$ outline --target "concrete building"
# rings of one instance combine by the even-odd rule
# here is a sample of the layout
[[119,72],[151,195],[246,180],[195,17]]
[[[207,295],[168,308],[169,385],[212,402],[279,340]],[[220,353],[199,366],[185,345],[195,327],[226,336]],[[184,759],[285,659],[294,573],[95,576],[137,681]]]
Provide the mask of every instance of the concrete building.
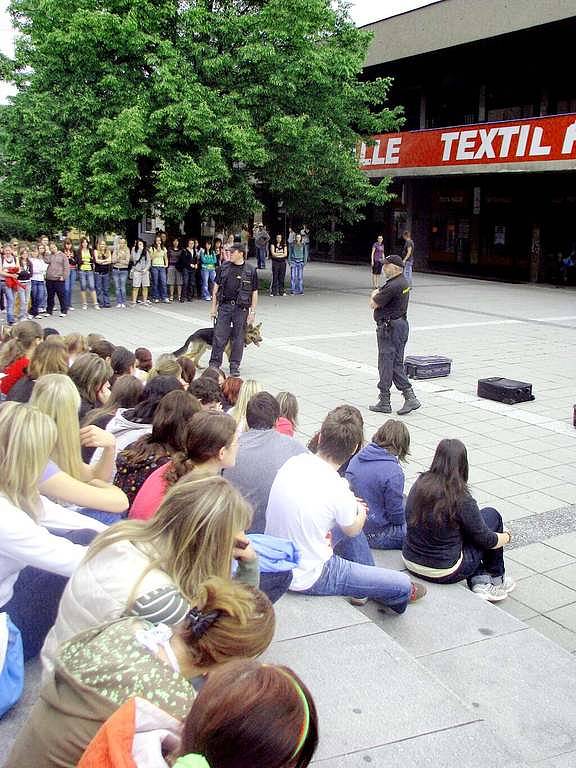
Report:
[[383,232],[388,252],[399,249],[403,229],[411,229],[416,245],[417,268],[535,281],[575,281],[576,268],[569,266],[570,254],[576,254],[576,80],[573,75],[573,48],[576,37],[576,3],[572,0],[441,0],[428,6],[365,26],[374,36],[366,59],[365,78],[394,77],[389,103],[404,105],[406,120],[401,132],[374,137],[374,143],[362,146],[360,160],[367,174],[376,179],[388,175],[393,177],[394,202],[385,208],[368,210],[368,219],[347,235],[342,251],[344,258],[358,253],[369,255],[371,243],[379,231]]

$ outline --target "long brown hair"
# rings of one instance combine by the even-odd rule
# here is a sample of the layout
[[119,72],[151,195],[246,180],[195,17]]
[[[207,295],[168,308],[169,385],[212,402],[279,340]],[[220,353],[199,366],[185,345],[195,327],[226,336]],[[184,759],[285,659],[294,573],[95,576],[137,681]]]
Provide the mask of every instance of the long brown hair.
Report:
[[255,661],[234,661],[211,673],[198,695],[184,724],[181,743],[178,755],[198,754],[203,756],[211,768],[304,768],[310,764],[318,744],[318,718],[313,697],[303,681],[290,668],[265,664]]
[[466,447],[459,439],[443,439],[438,445],[429,470],[420,475],[413,487],[413,500],[409,514],[408,523],[429,525],[433,523],[438,525],[445,524],[452,526],[456,525],[456,518],[459,506],[469,492],[467,484],[469,471]]
[[234,417],[220,412],[202,411],[193,416],[188,423],[185,433],[183,450],[174,455],[172,465],[165,475],[165,479],[168,486],[172,485],[177,482],[179,478],[193,470],[198,466],[216,457],[222,448],[230,446],[235,435],[237,427]]
[[143,392],[144,384],[141,380],[134,376],[129,374],[125,374],[117,377],[111,389],[110,396],[106,404],[99,408],[93,409],[87,413],[82,422],[82,426],[95,424],[103,417],[108,415],[113,416],[120,407],[126,409],[134,407],[140,402]]
[[43,333],[41,325],[35,321],[31,320],[24,320],[14,325],[11,330],[9,340],[4,343],[0,350],[0,371],[3,371],[16,360],[28,354],[35,340],[43,340]]
[[55,373],[64,375],[68,373],[68,357],[66,349],[63,344],[57,344],[50,342],[43,341],[37,346],[32,354],[28,368],[28,375],[31,380],[35,381],[44,375]]

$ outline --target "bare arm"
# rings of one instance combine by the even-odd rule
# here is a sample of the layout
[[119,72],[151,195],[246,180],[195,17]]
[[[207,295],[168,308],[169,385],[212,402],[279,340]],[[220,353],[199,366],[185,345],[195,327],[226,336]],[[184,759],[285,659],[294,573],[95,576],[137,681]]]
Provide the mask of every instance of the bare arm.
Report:
[[98,461],[90,465],[84,464],[84,481],[89,482],[93,480],[101,480],[109,483],[112,479],[115,469],[116,442],[114,436],[110,433],[94,425],[89,425],[80,430],[81,445],[84,447],[97,448],[102,448],[101,456]]
[[362,530],[366,520],[367,510],[367,506],[363,501],[358,501],[357,508],[357,517],[354,523],[348,526],[341,526],[341,529],[346,536],[353,537],[359,534]]
[[90,484],[76,479],[64,472],[60,471],[39,485],[39,492],[53,499],[103,511],[120,514],[127,510],[129,506],[128,498],[121,489],[109,484]]

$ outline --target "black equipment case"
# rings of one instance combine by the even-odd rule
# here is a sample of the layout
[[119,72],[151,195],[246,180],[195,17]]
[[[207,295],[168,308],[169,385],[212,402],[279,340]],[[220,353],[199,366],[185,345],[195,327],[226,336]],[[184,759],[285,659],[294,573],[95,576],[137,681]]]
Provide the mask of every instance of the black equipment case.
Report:
[[408,377],[415,379],[426,379],[450,376],[452,359],[440,356],[407,356],[405,359],[405,370]]
[[532,393],[532,385],[528,383],[508,379],[499,377],[492,377],[478,380],[477,395],[482,398],[493,400],[507,404],[513,404],[531,401],[535,399]]

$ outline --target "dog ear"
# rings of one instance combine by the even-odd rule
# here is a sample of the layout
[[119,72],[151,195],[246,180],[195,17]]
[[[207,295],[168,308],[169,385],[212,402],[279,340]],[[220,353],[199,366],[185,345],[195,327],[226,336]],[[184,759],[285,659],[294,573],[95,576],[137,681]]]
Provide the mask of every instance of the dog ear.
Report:
[[261,321],[260,323],[258,323],[255,327],[254,325],[255,330],[259,331],[261,329],[262,323]]

